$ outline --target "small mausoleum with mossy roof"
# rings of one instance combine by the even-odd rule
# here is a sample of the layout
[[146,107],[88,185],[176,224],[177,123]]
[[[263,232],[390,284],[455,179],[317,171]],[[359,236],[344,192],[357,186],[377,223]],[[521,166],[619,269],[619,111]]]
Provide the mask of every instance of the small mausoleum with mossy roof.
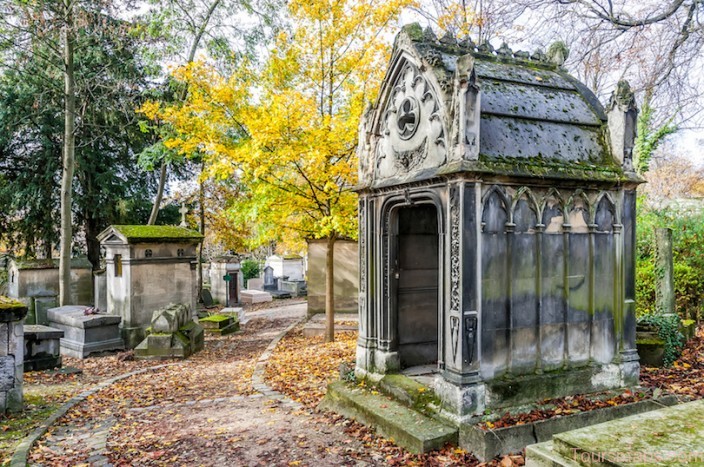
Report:
[[183,227],[171,226],[113,225],[105,230],[97,237],[105,251],[107,295],[107,313],[121,316],[121,332],[127,348],[135,348],[145,337],[145,331],[150,326],[153,312],[173,304],[182,304],[188,306],[193,318],[196,312],[197,288],[196,272],[197,258],[197,247],[204,239],[200,233]]
[[628,83],[622,82],[605,110],[592,92],[561,68],[568,50],[561,43],[550,48],[547,55],[456,41],[450,36],[439,39],[416,24],[404,27],[395,40],[391,61],[376,105],[369,109],[361,124],[359,140],[359,188],[360,316],[356,374],[373,379],[410,369],[413,374],[429,373],[446,414],[463,421],[488,409],[520,405],[544,399],[638,384],[639,366],[635,344],[634,267],[636,188],[643,181],[634,173],[631,162],[637,111]]

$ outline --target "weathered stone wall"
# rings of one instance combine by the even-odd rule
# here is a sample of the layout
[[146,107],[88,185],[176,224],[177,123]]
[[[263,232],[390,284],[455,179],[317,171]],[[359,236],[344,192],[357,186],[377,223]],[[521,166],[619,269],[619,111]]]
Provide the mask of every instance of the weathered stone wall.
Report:
[[[58,265],[49,267],[36,268],[32,267],[22,268],[16,261],[11,261],[8,271],[8,296],[18,299],[32,307],[32,299],[38,297],[44,297],[59,296],[59,274]],[[93,305],[93,287],[91,267],[83,261],[72,261],[69,296],[70,303],[78,305]]]
[[27,307],[21,303],[0,296],[0,413],[22,411],[23,398],[22,387],[23,379],[24,345],[23,320],[27,312]]
[[[535,187],[514,188],[484,185],[481,223],[481,375],[487,380],[507,374],[518,375],[580,367],[590,364],[609,364],[618,353],[620,320],[623,304],[619,302],[623,282],[620,267],[622,225],[617,217],[617,192],[592,190],[558,191]],[[474,216],[474,206],[470,206],[468,216]]]
[[[357,313],[358,309],[359,271],[358,244],[353,241],[339,240],[335,242],[334,265],[335,287],[335,312]],[[325,313],[325,267],[327,248],[326,240],[315,240],[308,243],[308,314]]]

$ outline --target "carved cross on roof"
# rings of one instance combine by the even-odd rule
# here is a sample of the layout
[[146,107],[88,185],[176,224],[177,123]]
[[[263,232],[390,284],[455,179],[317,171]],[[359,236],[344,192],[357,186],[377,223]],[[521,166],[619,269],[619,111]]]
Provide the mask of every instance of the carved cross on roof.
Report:
[[182,227],[187,227],[186,220],[186,215],[188,212],[188,208],[184,205],[179,209],[179,213],[181,213],[181,222],[179,226]]

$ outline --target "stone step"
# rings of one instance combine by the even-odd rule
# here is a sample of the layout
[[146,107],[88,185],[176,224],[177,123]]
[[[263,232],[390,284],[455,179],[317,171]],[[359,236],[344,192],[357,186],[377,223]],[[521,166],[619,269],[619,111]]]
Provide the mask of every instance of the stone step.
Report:
[[393,441],[400,446],[414,453],[422,453],[442,448],[446,443],[457,444],[458,432],[456,427],[449,426],[426,416],[386,396],[363,389],[342,381],[337,381],[329,385],[326,396],[320,405],[320,409],[334,411],[368,426],[373,426],[380,435]]
[[618,465],[622,466],[639,465],[682,465],[687,464],[704,465],[704,421],[704,401],[700,400],[635,415],[555,435],[552,441],[527,447],[527,465],[539,466],[550,465]]

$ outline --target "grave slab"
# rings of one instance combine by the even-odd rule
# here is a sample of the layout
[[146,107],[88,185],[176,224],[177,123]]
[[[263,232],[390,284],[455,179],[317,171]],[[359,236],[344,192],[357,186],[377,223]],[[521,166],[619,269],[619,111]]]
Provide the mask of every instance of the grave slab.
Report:
[[121,316],[106,314],[94,314],[88,315],[84,314],[86,306],[64,306],[50,309],[47,313],[49,323],[51,327],[61,329],[64,333],[64,337],[60,339],[61,354],[81,359],[85,358],[91,354],[108,351],[121,350],[125,348],[124,343],[120,335],[119,325],[121,321]]
[[272,295],[267,292],[255,290],[242,290],[241,293],[241,301],[246,304],[252,304],[269,302],[273,301]]
[[700,400],[648,412],[555,435],[550,442],[529,446],[526,451],[526,466],[615,465],[624,466],[647,465],[704,465],[704,421],[704,401]]

